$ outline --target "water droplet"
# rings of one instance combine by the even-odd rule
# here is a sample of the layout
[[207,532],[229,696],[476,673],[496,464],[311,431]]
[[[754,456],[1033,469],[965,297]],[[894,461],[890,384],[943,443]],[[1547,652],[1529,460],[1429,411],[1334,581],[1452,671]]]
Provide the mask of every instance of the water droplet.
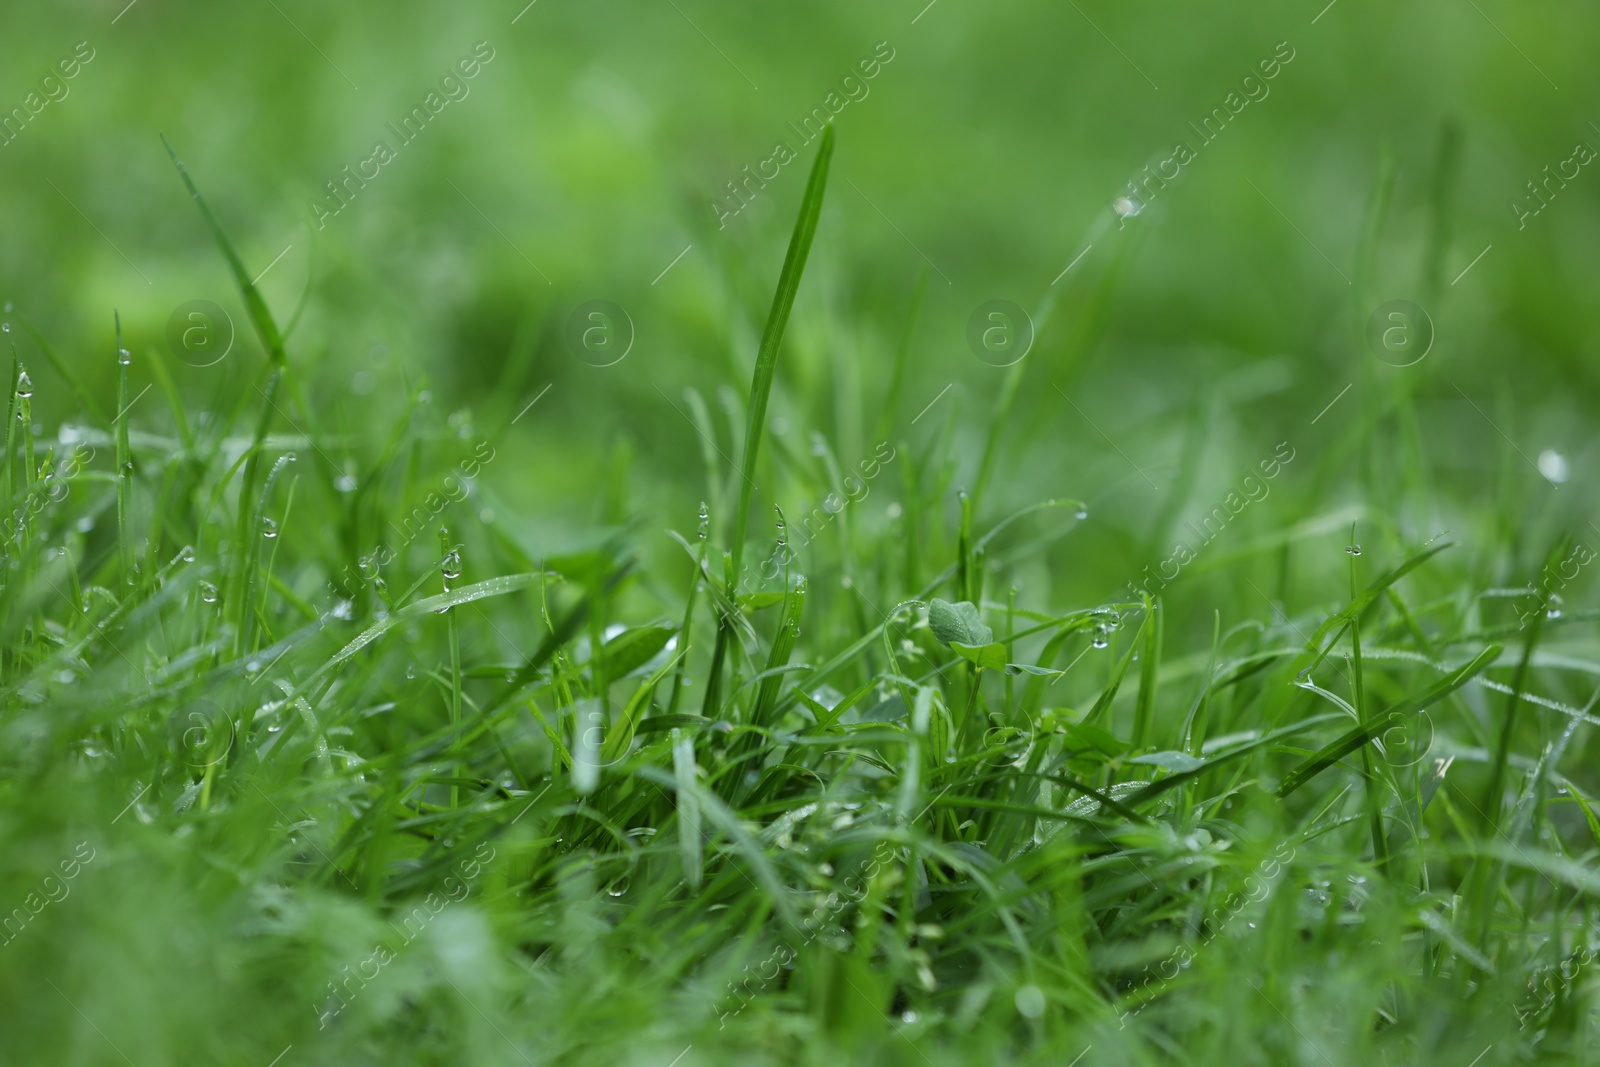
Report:
[[345,599],[339,599],[330,610],[329,614],[336,619],[345,620],[350,620],[353,616],[353,602]]
[[1360,556],[1362,551],[1360,544],[1351,544],[1346,547],[1345,551],[1352,556]]
[[416,677],[416,673],[414,665],[408,665],[405,672],[405,677],[408,679],[413,679]]
[[122,366],[127,366],[131,365],[131,352],[125,348],[118,349],[118,363]]
[[627,893],[629,886],[629,880],[625,877],[609,886],[607,890],[608,895],[612,897],[620,897]]
[[175,563],[189,563],[194,561],[195,557],[195,551],[193,547],[186,545],[177,553],[172,562]]
[[269,517],[263,517],[261,525],[261,531],[263,538],[272,539],[278,537],[278,528],[276,522]]
[[709,528],[709,509],[706,503],[702,501],[699,508],[698,519],[699,519],[698,534],[698,540],[704,541],[708,538]]
[[452,549],[441,564],[441,573],[446,580],[453,580],[460,577],[462,570],[461,558],[458,550]]
[[418,395],[417,399],[419,404],[430,404],[433,398],[430,390],[423,390]]
[[904,1023],[913,1024],[919,1020],[919,1014],[914,1010],[908,1009],[902,1012],[901,1018]]
[[1087,508],[1080,504],[1075,511],[1075,517],[1079,520],[1083,520],[1087,519],[1089,513]]
[[342,493],[349,493],[354,491],[357,487],[357,482],[354,476],[345,473],[334,482],[336,490]]
[[251,659],[244,664],[247,673],[255,673],[259,672],[261,668],[261,662],[257,659]]
[[1136,216],[1143,210],[1143,204],[1134,199],[1125,196],[1116,198],[1112,204],[1114,212],[1121,218],[1128,218]]
[[1547,450],[1541,452],[1537,459],[1537,467],[1541,474],[1550,482],[1558,484],[1566,482],[1570,475],[1568,460],[1561,454],[1553,450]]
[[69,669],[64,669],[56,673],[56,680],[62,684],[72,684],[76,679],[76,673]]
[[1092,647],[1098,650],[1108,647],[1109,642],[1104,633],[1097,631],[1091,642]]
[[1552,594],[1546,604],[1546,618],[1561,618],[1562,610],[1561,606],[1563,602],[1561,597],[1556,594]]
[[25,369],[20,371],[16,384],[16,395],[20,398],[30,398],[33,394],[34,387],[31,378]]
[[891,519],[897,519],[902,515],[903,511],[901,504],[897,502],[892,502],[887,506],[886,511],[887,516]]
[[75,522],[74,527],[77,532],[86,533],[94,528],[95,522],[92,516],[82,516]]

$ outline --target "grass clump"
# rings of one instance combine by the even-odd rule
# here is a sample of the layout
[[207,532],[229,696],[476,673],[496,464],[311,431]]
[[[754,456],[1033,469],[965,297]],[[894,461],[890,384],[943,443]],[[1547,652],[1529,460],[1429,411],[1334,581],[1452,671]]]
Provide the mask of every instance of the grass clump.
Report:
[[[991,515],[1007,420],[1027,370],[1009,371],[969,496],[954,491],[971,443],[945,426],[895,437],[900,499],[887,512],[846,507],[796,551],[780,510],[770,538],[748,536],[771,502],[841,482],[826,441],[815,465],[771,444],[765,414],[827,187],[832,128],[821,142],[760,343],[734,466],[703,403],[710,487],[694,527],[663,555],[646,529],[609,527],[555,551],[522,535],[504,499],[488,521],[459,507],[429,535],[391,546],[409,508],[463,469],[466,435],[435,417],[420,384],[392,430],[353,437],[327,428],[268,309],[187,173],[183,175],[239,286],[267,359],[228,412],[130,410],[133,358],[116,338],[117,416],[34,439],[27,372],[14,361],[2,488],[8,509],[0,622],[0,821],[7,912],[0,966],[8,1062],[72,1063],[640,1063],[752,1062],[1331,1063],[1581,1062],[1593,1039],[1587,996],[1600,836],[1583,759],[1594,698],[1593,612],[1539,612],[1520,630],[1446,542],[1416,543],[1381,524],[1349,559],[1267,538],[1233,561],[1255,592],[1175,614],[1167,596],[1066,605],[1015,584],[1040,541],[1066,545],[1088,514],[1076,502],[1027,500]],[[1126,586],[1111,555],[1074,560]],[[1296,575],[1312,590],[1287,610]]]

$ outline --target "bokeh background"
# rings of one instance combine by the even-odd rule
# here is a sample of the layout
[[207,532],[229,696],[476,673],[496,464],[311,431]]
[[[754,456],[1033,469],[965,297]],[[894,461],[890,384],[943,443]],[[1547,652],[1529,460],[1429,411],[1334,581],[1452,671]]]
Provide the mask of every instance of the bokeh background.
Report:
[[[0,248],[0,289],[10,317],[39,331],[109,410],[113,408],[113,309],[120,312],[139,390],[162,359],[189,406],[233,405],[264,360],[221,259],[160,143],[166,134],[261,281],[315,402],[348,446],[335,460],[357,480],[412,397],[425,389],[438,433],[472,443],[549,389],[503,436],[474,514],[516,515],[514,535],[538,555],[601,525],[633,520],[652,532],[643,551],[673,551],[661,528],[691,529],[708,480],[684,388],[704,396],[724,454],[736,454],[722,393],[742,396],[811,154],[792,129],[867,58],[893,55],[839,115],[833,180],[773,394],[771,464],[803,465],[819,432],[845,467],[870,454],[876,439],[948,433],[961,445],[951,486],[971,483],[1007,372],[976,357],[966,340],[973,309],[999,298],[1033,312],[1037,332],[1001,442],[988,515],[1048,497],[1083,498],[1093,518],[1069,545],[1047,536],[1014,562],[1045,600],[1102,601],[1165,551],[1184,518],[1211,507],[1282,440],[1297,450],[1298,504],[1281,492],[1242,515],[1234,548],[1293,525],[1335,547],[1360,516],[1376,538],[1415,543],[1464,524],[1451,501],[1494,502],[1506,539],[1466,545],[1491,573],[1536,565],[1550,532],[1593,515],[1600,171],[1583,165],[1538,214],[1520,220],[1511,201],[1599,136],[1595,12],[1580,2],[1233,3],[1188,9],[1145,3],[624,3],[187,4],[140,1],[7,6],[0,104],[17,107],[83,41],[94,55],[0,152],[7,241]],[[165,339],[173,310],[195,299],[226,308],[239,334],[227,359],[202,369],[174,359]],[[564,338],[573,309],[596,299],[625,308],[634,338],[625,360],[603,368],[577,357]],[[1364,337],[1376,308],[1410,300],[1428,315],[1429,354],[1407,368],[1377,359]],[[47,436],[88,416],[22,328],[11,334],[38,385],[33,409]],[[476,47],[492,57],[414,142],[402,145],[390,129]],[[383,139],[397,154],[337,215],[318,220],[311,201]],[[719,224],[715,203],[783,140],[799,153],[745,210]],[[1211,144],[1194,130],[1264,59],[1294,56]],[[1179,178],[1124,219],[1112,204],[1181,140],[1196,150]],[[922,273],[928,282],[899,395],[888,379]],[[155,390],[135,414],[138,429],[159,435],[170,420]],[[855,521],[884,522],[894,500],[885,492]]]

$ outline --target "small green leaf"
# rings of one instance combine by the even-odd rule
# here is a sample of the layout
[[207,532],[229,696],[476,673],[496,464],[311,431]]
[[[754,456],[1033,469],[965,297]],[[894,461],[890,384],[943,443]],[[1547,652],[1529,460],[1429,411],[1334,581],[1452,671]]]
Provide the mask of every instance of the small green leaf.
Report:
[[928,621],[930,629],[941,643],[953,647],[957,643],[968,646],[987,646],[993,643],[993,631],[982,622],[978,609],[972,602],[963,601],[955,604],[936,598],[930,602],[928,610]]
[[1007,664],[1007,673],[1014,674],[1025,673],[1036,676],[1058,676],[1064,674],[1064,671],[1026,664]]
[[1067,747],[1079,754],[1090,751],[1097,752],[1108,757],[1119,757],[1127,751],[1129,745],[1108,730],[1091,724],[1073,723],[1063,725],[1061,729],[1067,740]]
[[766,591],[747,594],[742,594],[737,597],[738,604],[746,611],[754,611],[783,603],[787,594],[781,591]]
[[993,643],[978,645],[965,644],[959,641],[948,642],[952,650],[983,668],[994,670],[1004,670],[1006,666],[1006,649],[1003,644]]

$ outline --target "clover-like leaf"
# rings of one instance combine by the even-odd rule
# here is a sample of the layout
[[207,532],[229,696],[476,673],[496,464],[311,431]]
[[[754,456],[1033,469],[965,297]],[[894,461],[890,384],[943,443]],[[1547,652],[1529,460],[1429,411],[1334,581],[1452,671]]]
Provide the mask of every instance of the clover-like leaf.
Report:
[[983,668],[994,670],[1004,670],[1007,666],[1005,645],[998,643],[991,643],[983,645],[971,645],[958,641],[952,641],[948,643],[952,650]]
[[928,609],[929,628],[940,642],[948,646],[959,644],[977,647],[987,646],[993,644],[993,631],[982,622],[978,609],[973,603],[964,601],[952,603],[936,598],[930,602]]

